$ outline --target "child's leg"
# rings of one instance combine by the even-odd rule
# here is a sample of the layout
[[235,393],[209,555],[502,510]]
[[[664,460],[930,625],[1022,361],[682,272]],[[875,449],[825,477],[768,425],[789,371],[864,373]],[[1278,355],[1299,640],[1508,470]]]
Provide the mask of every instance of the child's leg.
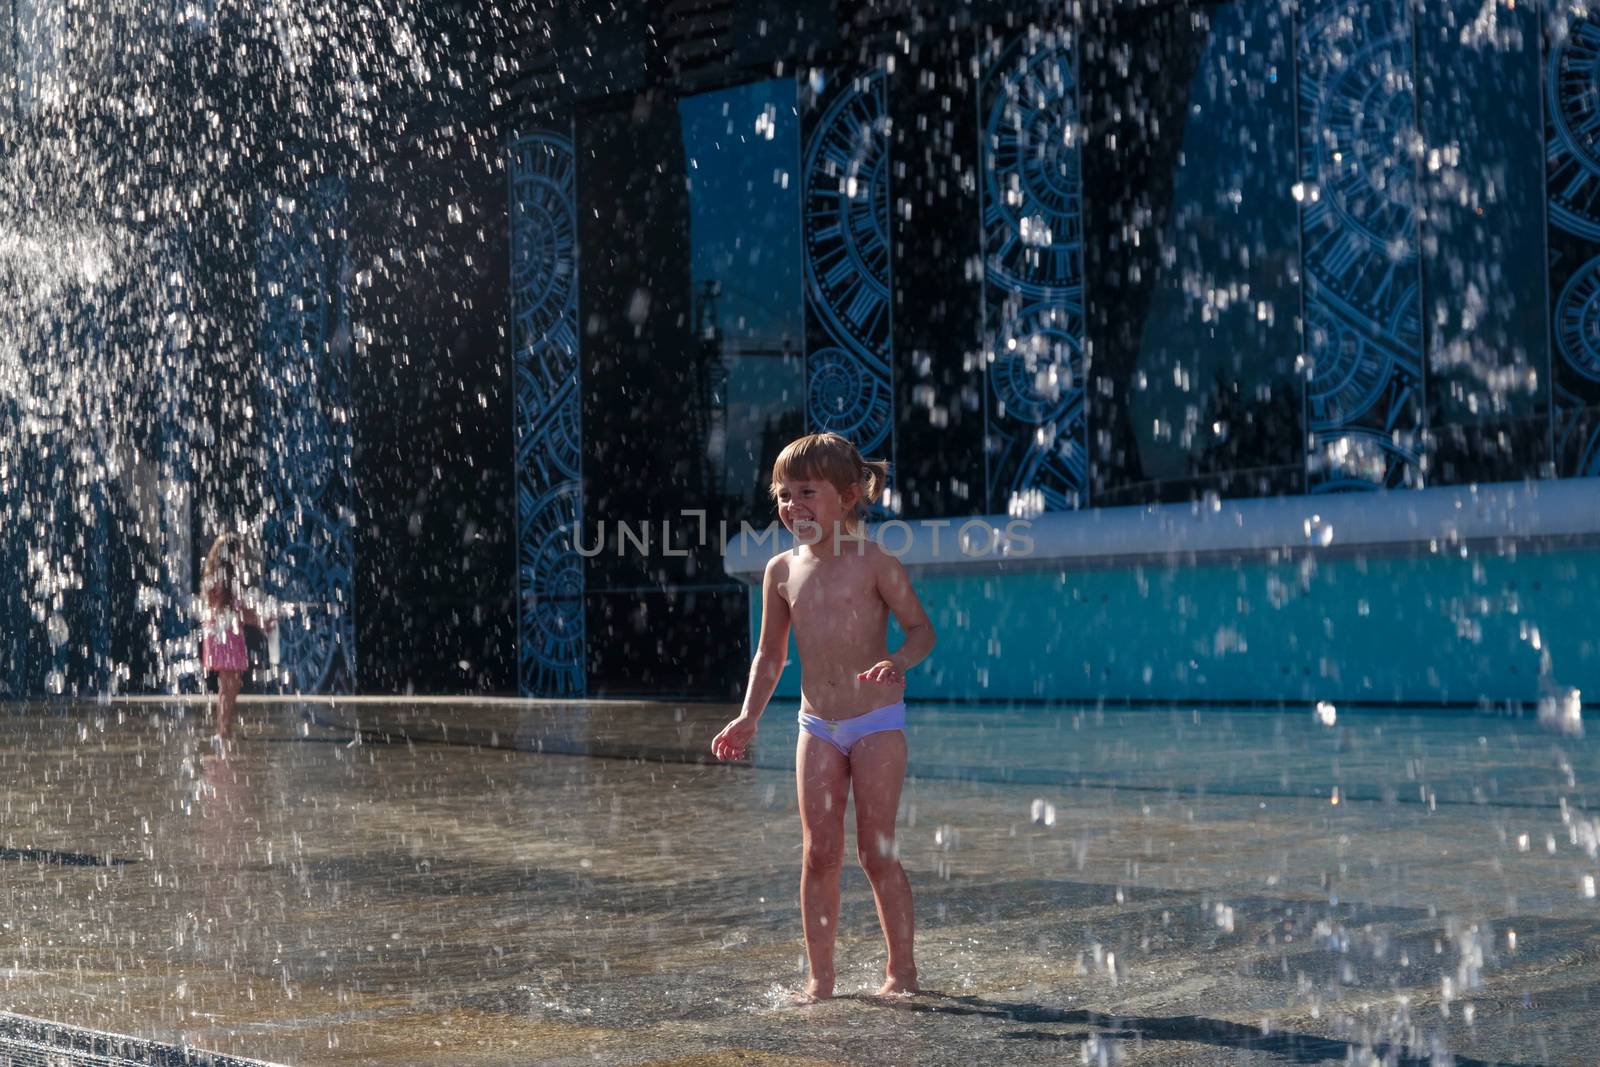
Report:
[[803,857],[800,892],[803,930],[810,976],[805,992],[806,1000],[832,997],[835,977],[833,960],[840,903],[839,882],[844,840],[844,814],[848,795],[850,761],[831,744],[801,730],[797,750],[797,791],[803,831]]
[[238,696],[242,688],[242,671],[219,670],[217,674],[218,678],[219,703],[215,731],[216,735],[224,739],[228,736],[235,710]]
[[856,809],[858,858],[872,886],[888,950],[887,979],[879,994],[916,992],[917,974],[913,951],[914,933],[913,898],[895,846],[895,824],[907,761],[907,747],[903,731],[892,730],[868,735],[852,746],[850,762]]

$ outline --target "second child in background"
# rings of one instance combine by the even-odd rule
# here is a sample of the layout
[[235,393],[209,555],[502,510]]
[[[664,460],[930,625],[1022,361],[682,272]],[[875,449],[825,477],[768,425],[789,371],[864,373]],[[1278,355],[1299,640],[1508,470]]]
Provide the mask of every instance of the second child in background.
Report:
[[224,534],[217,537],[205,559],[202,572],[202,596],[204,616],[202,663],[204,669],[217,674],[218,707],[216,716],[214,744],[225,754],[245,673],[249,667],[249,657],[243,629],[246,625],[261,628],[262,623],[256,612],[246,601],[243,568],[244,559],[243,540],[237,534]]

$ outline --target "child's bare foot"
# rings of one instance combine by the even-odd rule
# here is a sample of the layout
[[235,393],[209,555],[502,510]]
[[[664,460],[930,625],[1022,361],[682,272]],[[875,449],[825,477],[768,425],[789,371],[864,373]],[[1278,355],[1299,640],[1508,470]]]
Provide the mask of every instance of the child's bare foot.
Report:
[[834,982],[831,978],[824,980],[813,977],[807,981],[804,987],[791,995],[791,1002],[796,1005],[808,1005],[832,998],[834,991]]
[[915,971],[906,975],[889,975],[884,983],[877,991],[877,996],[910,996],[920,992]]

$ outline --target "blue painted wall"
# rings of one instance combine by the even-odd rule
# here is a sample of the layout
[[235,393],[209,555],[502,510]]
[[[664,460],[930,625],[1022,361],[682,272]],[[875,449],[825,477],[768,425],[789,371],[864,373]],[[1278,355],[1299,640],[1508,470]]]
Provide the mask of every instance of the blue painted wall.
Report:
[[[1499,556],[1431,554],[1216,563],[1181,567],[1154,566],[912,577],[940,637],[935,653],[911,675],[911,696],[992,701],[1246,701],[1495,704],[1536,701],[1553,687],[1577,687],[1589,703],[1600,697],[1600,636],[1590,622],[1600,592],[1600,547]],[[791,641],[790,659],[774,700],[798,700],[800,671]],[[751,590],[752,644],[759,622],[760,590]]]

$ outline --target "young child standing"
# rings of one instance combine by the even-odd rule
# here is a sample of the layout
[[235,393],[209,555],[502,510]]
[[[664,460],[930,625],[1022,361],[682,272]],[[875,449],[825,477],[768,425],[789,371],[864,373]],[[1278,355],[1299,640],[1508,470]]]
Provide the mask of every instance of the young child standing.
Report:
[[[928,656],[935,642],[934,630],[900,562],[863,536],[862,512],[885,488],[887,463],[865,461],[851,442],[832,433],[810,435],[788,444],[775,461],[771,487],[782,523],[800,543],[769,561],[763,579],[761,628],[742,711],[713,740],[712,751],[720,759],[742,758],[784,668],[791,625],[803,669],[796,781],[804,837],[800,898],[809,980],[797,999],[808,1003],[834,995],[834,959],[847,794],[855,798],[857,855],[871,885],[888,950],[887,974],[879,995],[917,992],[912,894],[895,845],[895,823],[907,762],[904,722],[905,672]],[[887,626],[891,612],[904,631],[905,641],[891,656],[887,648]]]
[[204,613],[202,665],[205,670],[216,672],[219,698],[215,735],[224,745],[229,736],[244,673],[249,668],[248,653],[243,631],[245,625],[261,627],[257,614],[245,601],[240,571],[243,551],[242,540],[235,534],[224,534],[217,537],[205,559],[202,570],[202,594]]

